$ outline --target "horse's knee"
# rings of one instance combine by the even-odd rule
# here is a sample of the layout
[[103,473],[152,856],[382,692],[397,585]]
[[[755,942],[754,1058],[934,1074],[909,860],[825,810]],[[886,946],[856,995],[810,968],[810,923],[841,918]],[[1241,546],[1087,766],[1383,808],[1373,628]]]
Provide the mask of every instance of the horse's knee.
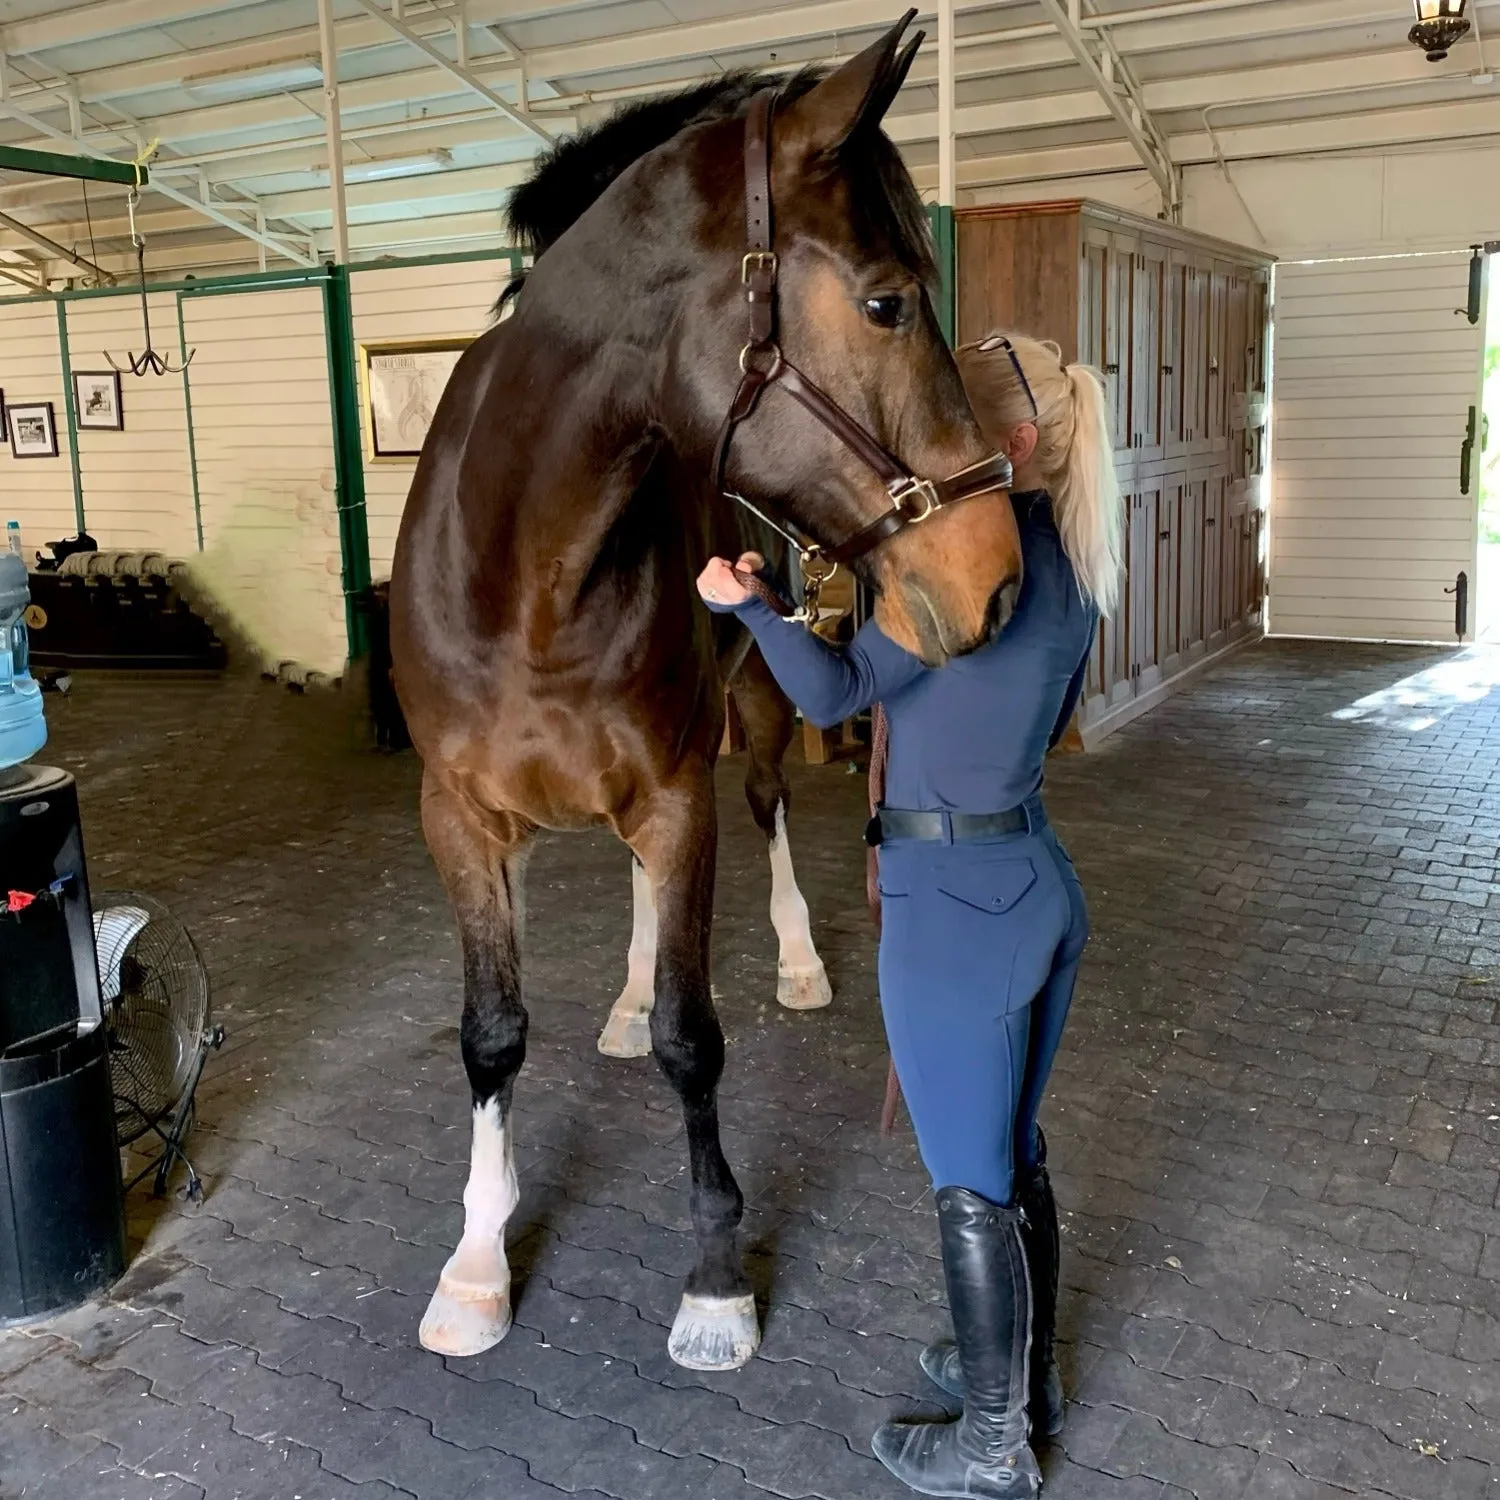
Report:
[[746,777],[745,794],[756,824],[769,839],[775,836],[777,829],[777,813],[779,808],[784,815],[790,800],[790,788],[781,767],[777,765],[756,764],[753,760]]
[[461,1025],[461,1044],[464,1063],[476,1104],[481,1104],[494,1097],[508,1102],[511,1087],[525,1057],[528,1020],[526,1012],[517,1005],[466,1008]]
[[716,1088],[724,1067],[725,1047],[722,1030],[711,1009],[673,1004],[670,997],[659,994],[650,1021],[653,1054],[667,1079],[684,1101],[706,1098]]

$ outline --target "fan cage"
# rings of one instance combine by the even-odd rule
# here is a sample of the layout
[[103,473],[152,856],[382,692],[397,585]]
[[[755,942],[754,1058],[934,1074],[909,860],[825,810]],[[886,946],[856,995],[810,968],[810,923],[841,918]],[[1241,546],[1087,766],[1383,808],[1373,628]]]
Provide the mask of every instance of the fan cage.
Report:
[[118,1138],[126,1146],[174,1115],[190,1089],[209,1023],[209,986],[206,966],[191,933],[159,901],[138,891],[100,892],[93,899],[95,938],[104,1015],[109,1035],[109,1051]]

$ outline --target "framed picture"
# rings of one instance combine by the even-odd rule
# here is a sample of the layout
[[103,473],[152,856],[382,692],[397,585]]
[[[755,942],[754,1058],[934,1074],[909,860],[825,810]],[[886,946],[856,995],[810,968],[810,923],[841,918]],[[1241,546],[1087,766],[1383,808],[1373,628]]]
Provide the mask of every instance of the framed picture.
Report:
[[443,391],[457,361],[472,340],[466,337],[399,343],[361,345],[361,349],[369,456],[375,460],[398,461],[418,457]]
[[9,435],[13,455],[17,458],[55,458],[59,454],[53,402],[30,402],[9,406],[8,411]]
[[74,387],[76,420],[80,429],[123,430],[123,416],[120,373],[111,370],[102,372],[74,371],[72,376]]

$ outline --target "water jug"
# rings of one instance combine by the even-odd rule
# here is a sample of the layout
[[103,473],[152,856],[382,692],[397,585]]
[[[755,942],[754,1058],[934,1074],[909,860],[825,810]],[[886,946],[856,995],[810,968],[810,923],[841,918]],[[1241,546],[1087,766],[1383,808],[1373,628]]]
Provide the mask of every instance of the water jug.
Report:
[[29,600],[26,566],[21,558],[7,550],[0,553],[0,769],[18,764],[36,753],[46,741],[46,728],[40,689],[29,673],[28,631],[23,616]]

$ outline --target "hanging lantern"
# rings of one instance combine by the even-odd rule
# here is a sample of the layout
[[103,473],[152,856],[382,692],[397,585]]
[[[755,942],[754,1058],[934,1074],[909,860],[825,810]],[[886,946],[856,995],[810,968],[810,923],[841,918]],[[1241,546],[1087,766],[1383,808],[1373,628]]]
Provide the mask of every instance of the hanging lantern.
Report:
[[1408,33],[1409,40],[1424,51],[1429,62],[1436,62],[1446,59],[1451,46],[1469,32],[1471,23],[1464,15],[1467,0],[1414,0],[1416,22]]

